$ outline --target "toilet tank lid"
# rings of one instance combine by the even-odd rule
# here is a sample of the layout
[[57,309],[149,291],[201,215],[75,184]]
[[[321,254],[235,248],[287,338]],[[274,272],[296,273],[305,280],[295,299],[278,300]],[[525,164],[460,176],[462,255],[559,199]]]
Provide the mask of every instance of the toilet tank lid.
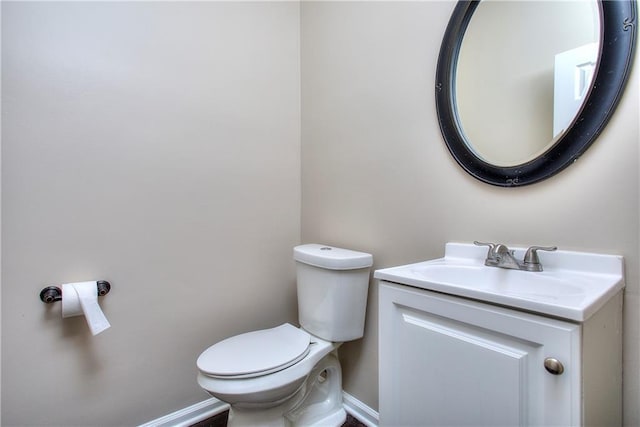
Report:
[[305,244],[294,247],[294,259],[299,262],[323,268],[335,270],[346,270],[372,267],[373,259],[371,254],[319,244]]

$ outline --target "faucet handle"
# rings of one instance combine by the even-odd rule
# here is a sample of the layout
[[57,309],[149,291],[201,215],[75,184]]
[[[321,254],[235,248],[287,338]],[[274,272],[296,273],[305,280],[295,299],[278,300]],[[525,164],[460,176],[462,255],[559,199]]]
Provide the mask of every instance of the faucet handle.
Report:
[[536,246],[532,246],[528,248],[525,254],[523,262],[525,269],[529,271],[543,271],[542,266],[540,263],[539,258],[537,252],[539,250],[549,251],[553,251],[557,250],[557,246],[548,247]]
[[487,258],[494,258],[495,256],[496,245],[495,243],[474,241],[473,243],[477,246],[488,246],[489,250],[488,248]]
[[495,243],[484,242],[474,241],[475,246],[488,246],[488,250],[487,255],[485,261],[485,265],[492,266],[497,265],[498,259],[496,252],[496,248],[502,245],[495,245]]
[[492,251],[495,249],[496,245],[495,243],[485,242],[474,241],[473,243],[477,246],[488,246],[490,251]]

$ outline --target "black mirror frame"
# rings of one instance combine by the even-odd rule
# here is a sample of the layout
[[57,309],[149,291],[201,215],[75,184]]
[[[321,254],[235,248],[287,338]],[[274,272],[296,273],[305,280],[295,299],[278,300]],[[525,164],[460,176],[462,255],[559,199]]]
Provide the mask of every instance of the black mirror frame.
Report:
[[580,111],[564,135],[550,148],[537,158],[519,165],[506,167],[496,166],[486,162],[475,154],[464,137],[458,117],[455,99],[455,88],[456,66],[462,40],[468,24],[480,0],[459,0],[454,9],[444,36],[438,60],[436,75],[436,106],[440,128],[446,144],[453,157],[469,174],[486,183],[503,187],[523,186],[535,183],[555,175],[576,161],[598,137],[611,117],[621,97],[628,78],[633,60],[637,28],[636,18],[636,0],[598,0],[601,14],[601,52],[591,90]]

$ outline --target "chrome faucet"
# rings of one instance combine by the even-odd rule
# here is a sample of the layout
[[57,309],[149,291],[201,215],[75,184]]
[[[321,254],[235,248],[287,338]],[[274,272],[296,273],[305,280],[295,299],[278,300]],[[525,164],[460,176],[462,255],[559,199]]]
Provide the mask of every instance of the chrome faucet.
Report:
[[537,272],[543,271],[537,252],[538,250],[553,251],[557,250],[556,246],[550,247],[532,246],[527,249],[523,261],[518,261],[514,256],[514,251],[509,249],[506,245],[502,244],[488,243],[474,241],[474,244],[480,246],[488,246],[489,248],[485,262],[486,266]]

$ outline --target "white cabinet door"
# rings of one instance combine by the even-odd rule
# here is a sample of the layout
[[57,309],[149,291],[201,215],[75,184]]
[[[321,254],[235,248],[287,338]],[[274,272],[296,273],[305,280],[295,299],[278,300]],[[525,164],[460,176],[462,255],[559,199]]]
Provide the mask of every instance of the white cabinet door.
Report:
[[[379,353],[380,373],[380,426],[488,426],[579,425],[581,421],[580,398],[580,326],[574,324],[455,297],[380,281]],[[548,373],[544,366],[544,358],[555,358],[563,364],[564,372],[559,375]]]

